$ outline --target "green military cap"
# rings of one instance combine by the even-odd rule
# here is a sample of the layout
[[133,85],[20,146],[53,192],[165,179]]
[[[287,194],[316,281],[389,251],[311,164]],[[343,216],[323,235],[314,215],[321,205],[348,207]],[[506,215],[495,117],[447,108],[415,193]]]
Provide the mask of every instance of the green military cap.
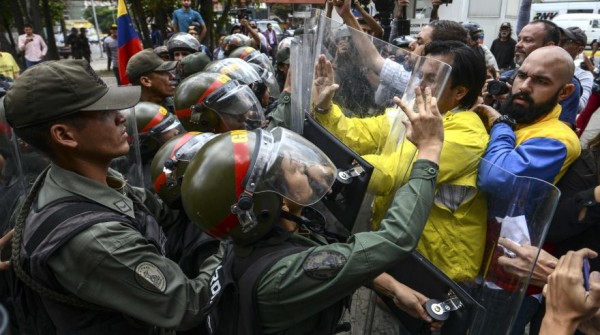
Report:
[[127,76],[133,81],[137,81],[141,76],[158,71],[169,71],[174,69],[177,65],[177,61],[164,61],[155,53],[153,49],[144,49],[129,59],[126,69]]
[[6,119],[13,128],[22,128],[40,124],[83,111],[101,111],[125,109],[135,105],[140,100],[140,87],[127,86],[121,87],[108,87],[85,60],[61,60],[59,61],[48,61],[27,69],[14,83],[7,93],[4,102]]

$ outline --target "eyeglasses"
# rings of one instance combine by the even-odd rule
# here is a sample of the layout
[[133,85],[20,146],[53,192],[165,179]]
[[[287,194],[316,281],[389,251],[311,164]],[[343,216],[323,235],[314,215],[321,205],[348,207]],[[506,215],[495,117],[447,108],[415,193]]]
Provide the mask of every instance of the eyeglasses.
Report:
[[257,26],[251,26],[251,28],[256,29],[257,29]]

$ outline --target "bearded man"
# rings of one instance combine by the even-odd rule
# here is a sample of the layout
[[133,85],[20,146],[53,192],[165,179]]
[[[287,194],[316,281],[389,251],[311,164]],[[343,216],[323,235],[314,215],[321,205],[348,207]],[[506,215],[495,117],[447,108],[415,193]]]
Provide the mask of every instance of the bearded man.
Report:
[[[490,141],[483,157],[485,161],[503,169],[514,175],[538,178],[553,184],[557,183],[569,167],[578,157],[581,151],[577,136],[569,126],[559,120],[562,108],[559,102],[570,96],[574,89],[572,82],[575,67],[571,56],[563,49],[557,46],[544,46],[536,49],[530,53],[517,70],[511,92],[503,104],[499,112],[488,106],[480,105],[474,108],[490,131]],[[522,334],[525,326],[533,317],[541,305],[541,290],[530,289],[523,302],[513,329],[513,334]],[[511,183],[507,182],[506,174],[497,173],[498,169],[479,168],[478,187],[488,193],[512,187]]]

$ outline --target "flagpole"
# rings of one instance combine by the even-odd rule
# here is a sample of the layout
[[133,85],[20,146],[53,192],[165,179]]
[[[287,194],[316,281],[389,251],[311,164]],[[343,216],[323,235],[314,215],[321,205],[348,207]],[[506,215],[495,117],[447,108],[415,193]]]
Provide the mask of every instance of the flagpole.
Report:
[[104,58],[101,46],[100,33],[100,31],[96,14],[95,7],[95,1],[93,0],[91,0],[93,16],[95,25],[97,38],[98,42],[98,46],[100,47],[100,59]]

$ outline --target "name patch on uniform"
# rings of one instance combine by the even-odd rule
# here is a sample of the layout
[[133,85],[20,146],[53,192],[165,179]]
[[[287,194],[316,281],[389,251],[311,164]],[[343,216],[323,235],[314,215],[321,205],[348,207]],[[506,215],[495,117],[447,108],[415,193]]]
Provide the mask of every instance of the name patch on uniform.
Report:
[[306,275],[312,278],[321,280],[328,279],[335,277],[344,266],[347,260],[345,256],[340,252],[328,250],[323,250],[321,251],[316,251],[310,254],[303,263],[303,270]]
[[151,263],[147,262],[142,262],[136,266],[135,270],[136,274],[136,282],[143,288],[152,292],[156,292],[161,293],[165,291],[167,285],[165,276],[157,266]]

